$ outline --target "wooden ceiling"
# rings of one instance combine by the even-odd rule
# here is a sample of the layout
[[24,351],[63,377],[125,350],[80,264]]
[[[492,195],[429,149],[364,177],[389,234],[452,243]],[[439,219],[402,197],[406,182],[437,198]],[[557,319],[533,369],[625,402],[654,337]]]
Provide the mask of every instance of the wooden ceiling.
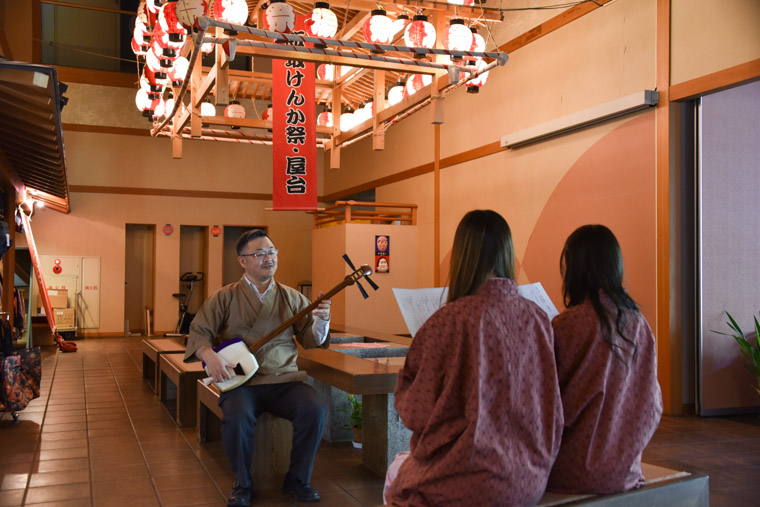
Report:
[[20,195],[29,194],[36,200],[44,202],[48,206],[63,212],[69,212],[67,175],[60,116],[61,96],[56,68],[0,59],[0,148],[4,159],[1,165],[5,178]]

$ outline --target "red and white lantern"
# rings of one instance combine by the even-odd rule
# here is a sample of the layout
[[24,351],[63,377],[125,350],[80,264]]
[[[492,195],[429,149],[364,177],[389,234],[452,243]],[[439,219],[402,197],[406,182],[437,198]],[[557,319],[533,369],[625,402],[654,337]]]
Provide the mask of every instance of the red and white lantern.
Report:
[[246,111],[244,107],[236,100],[232,100],[229,105],[225,108],[224,112],[224,116],[230,118],[240,118],[238,119],[246,118]]
[[249,12],[247,2],[244,0],[215,0],[213,6],[213,17],[217,20],[233,24],[243,25],[248,19]]
[[371,10],[371,16],[363,23],[363,35],[366,42],[376,44],[390,44],[395,34],[398,30],[395,30],[393,21],[386,15],[386,11],[381,9]]
[[143,67],[143,72],[140,78],[140,88],[145,90],[149,94],[149,98],[154,99],[158,98],[163,91],[164,88],[163,81],[156,78],[155,73],[146,67]]
[[445,49],[453,51],[469,51],[473,45],[474,41],[473,37],[473,33],[469,28],[465,26],[463,19],[454,18],[450,21],[450,25],[445,29],[442,35],[442,44]]
[[356,124],[354,112],[353,108],[349,107],[346,107],[340,117],[340,128],[341,132],[346,132],[352,129]]
[[151,45],[145,56],[147,67],[156,74],[156,79],[166,79],[166,75],[165,73],[170,64],[166,67],[161,66],[163,61],[169,62],[169,60],[162,60],[163,56],[159,57],[156,53],[156,49],[160,52],[164,51],[155,45]]
[[271,0],[267,8],[265,14],[266,20],[266,24],[269,30],[287,34],[293,30],[295,22],[295,15],[293,7],[285,2],[285,0]]
[[328,2],[316,2],[314,8],[310,13],[304,23],[307,34],[316,37],[327,38],[331,38],[336,34],[338,26],[338,21],[336,15],[330,10]]
[[427,21],[427,16],[423,15],[415,15],[412,22],[405,28],[404,37],[405,42],[408,47],[413,47],[432,48],[436,41],[436,31],[433,25]]
[[188,33],[183,26],[179,23],[176,12],[177,2],[170,2],[163,5],[160,9],[158,15],[158,23],[163,31],[169,33],[169,34],[174,33],[180,34],[184,36]]
[[335,73],[333,64],[320,64],[317,69],[317,79],[322,80],[330,81],[334,80]]
[[[474,78],[469,80],[465,83],[466,87],[466,91],[469,93],[479,93],[479,88],[485,85],[487,81],[489,72],[484,72]],[[480,71],[488,65],[480,58],[478,61],[474,63],[476,69]],[[473,62],[468,62],[468,65],[473,65]]]
[[366,105],[357,109],[354,113],[354,124],[357,125],[364,122],[372,117],[371,112],[371,108],[370,110],[366,109]]
[[472,6],[474,4],[474,0],[447,0],[447,3],[454,5]]
[[318,115],[317,120],[317,126],[332,127],[333,125],[332,113],[331,110],[326,110]]
[[[484,52],[486,48],[486,44],[484,38],[477,32],[476,28],[472,27],[470,29],[473,35],[473,42],[470,51],[475,52]],[[475,60],[479,58],[473,57],[468,57],[467,60]]]
[[425,74],[412,74],[408,79],[406,83],[406,92],[408,96],[413,94],[432,83],[432,76]]
[[403,100],[406,95],[405,88],[406,84],[402,81],[398,81],[392,86],[388,92],[388,102],[390,106],[397,104]]
[[181,86],[187,75],[188,70],[189,66],[189,61],[184,57],[180,56],[174,60],[172,68],[168,70],[167,75],[168,79],[172,82],[173,86]]
[[408,15],[404,14],[400,14],[394,22],[393,20],[393,25],[394,35],[400,31],[404,30],[411,21]]
[[140,88],[137,92],[135,102],[137,107],[143,114],[143,116],[150,118],[152,117],[157,106],[158,106],[159,100],[158,98],[151,98],[146,90]]
[[198,27],[198,18],[206,14],[208,6],[206,0],[178,0],[176,3],[176,14],[178,22],[188,31]]
[[348,66],[343,65],[339,66],[340,71],[340,76],[342,77],[346,75],[350,72],[355,69],[353,66]]
[[261,118],[263,120],[268,121],[272,121],[273,117],[273,111],[272,104],[269,104],[267,109],[262,113]]

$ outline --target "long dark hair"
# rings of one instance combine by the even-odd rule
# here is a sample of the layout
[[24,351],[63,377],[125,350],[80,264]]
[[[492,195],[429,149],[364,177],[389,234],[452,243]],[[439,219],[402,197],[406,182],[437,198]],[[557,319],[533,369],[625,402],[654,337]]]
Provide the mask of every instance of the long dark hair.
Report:
[[[599,318],[603,339],[608,342],[615,356],[627,364],[620,352],[626,344],[631,347],[635,357],[637,349],[636,343],[624,335],[623,331],[627,310],[638,312],[638,306],[623,287],[623,263],[621,250],[618,242],[613,233],[604,225],[585,225],[575,230],[568,238],[563,249],[560,261],[563,278],[563,296],[566,307],[571,307],[589,300]],[[617,315],[615,319],[615,329],[624,342],[614,339],[612,324],[612,315],[600,302],[600,291],[604,292],[612,301],[617,309]]]
[[485,283],[490,276],[514,279],[514,264],[513,243],[509,226],[502,216],[492,210],[474,210],[467,213],[460,222],[456,231],[453,245],[449,277],[450,281],[447,302],[452,302],[459,298],[473,294]]

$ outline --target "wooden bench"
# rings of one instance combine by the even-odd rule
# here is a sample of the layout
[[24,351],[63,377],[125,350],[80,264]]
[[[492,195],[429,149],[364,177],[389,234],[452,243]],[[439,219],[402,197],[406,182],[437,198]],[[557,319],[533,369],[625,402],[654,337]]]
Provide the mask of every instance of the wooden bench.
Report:
[[159,359],[159,371],[158,392],[160,401],[166,406],[179,427],[193,426],[196,424],[196,404],[197,394],[196,381],[207,376],[201,362],[184,363],[182,354],[160,354]]
[[[254,439],[251,472],[253,483],[256,488],[264,490],[277,489],[281,487],[285,475],[289,468],[293,434],[292,424],[286,420],[265,412],[257,418]],[[220,438],[221,422],[224,413],[218,404],[220,392],[214,385],[207,386],[199,379],[197,383],[197,425],[199,442],[203,443]]]
[[185,352],[185,347],[173,339],[143,339],[142,344],[143,355],[142,358],[142,377],[148,384],[153,392],[157,394],[157,388],[159,380],[159,356],[163,354],[176,354]]
[[[627,492],[607,495],[579,494],[563,494],[546,492],[538,503],[537,507],[550,507],[566,505],[589,505],[599,507],[618,507],[622,506],[633,507],[663,506],[676,507],[709,507],[709,477],[702,475],[697,475],[653,465],[642,463],[642,470],[647,482],[645,486]],[[394,507],[392,503],[381,507]]]

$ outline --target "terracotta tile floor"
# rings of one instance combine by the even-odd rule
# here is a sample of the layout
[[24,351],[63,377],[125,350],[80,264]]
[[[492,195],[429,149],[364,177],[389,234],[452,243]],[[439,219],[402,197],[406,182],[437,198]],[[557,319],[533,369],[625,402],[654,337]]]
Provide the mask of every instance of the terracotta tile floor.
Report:
[[[43,395],[22,411],[16,424],[7,413],[0,418],[0,507],[26,505],[85,506],[137,506],[223,505],[233,480],[224,454],[218,441],[199,445],[195,428],[179,429],[141,377],[141,338],[127,338],[78,340],[79,352],[61,355],[51,348],[43,350]],[[755,506],[760,495],[760,416],[729,418],[665,417],[643,457],[647,462],[709,475],[712,506]],[[349,445],[323,442],[317,455],[313,483],[322,496],[321,506],[370,506],[382,504],[382,479],[363,467],[360,454]],[[255,505],[287,506],[296,504],[276,490],[258,493]]]

